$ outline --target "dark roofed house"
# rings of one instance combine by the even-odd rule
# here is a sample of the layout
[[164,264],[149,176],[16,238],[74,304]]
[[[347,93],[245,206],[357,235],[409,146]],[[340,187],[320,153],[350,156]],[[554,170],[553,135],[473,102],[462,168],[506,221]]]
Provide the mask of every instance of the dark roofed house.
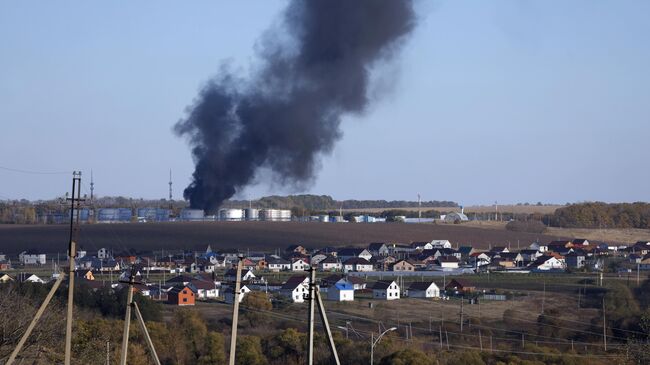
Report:
[[409,286],[408,291],[408,296],[418,298],[431,298],[440,296],[440,291],[437,285],[432,281],[427,282],[414,282]]
[[389,252],[388,246],[384,243],[379,242],[377,243],[372,243],[368,245],[368,251],[374,256],[386,256],[390,253]]
[[445,290],[450,291],[466,293],[470,293],[474,291],[475,291],[476,287],[467,281],[468,280],[457,278],[459,279],[453,279],[445,286]]

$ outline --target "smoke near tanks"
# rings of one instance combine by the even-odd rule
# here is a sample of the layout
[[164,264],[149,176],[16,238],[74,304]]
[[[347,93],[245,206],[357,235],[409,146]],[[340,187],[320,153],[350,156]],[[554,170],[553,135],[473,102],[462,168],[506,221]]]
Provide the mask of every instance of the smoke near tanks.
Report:
[[260,53],[261,65],[250,77],[243,79],[225,69],[203,88],[194,104],[189,107],[187,116],[176,124],[174,129],[177,134],[188,138],[196,166],[192,182],[183,192],[192,207],[214,212],[221,203],[252,182],[261,170],[270,171],[274,181],[282,184],[299,185],[312,180],[317,169],[320,155],[331,151],[342,134],[340,127],[342,115],[363,113],[370,102],[368,93],[370,70],[378,61],[390,60],[415,25],[413,3],[409,0],[292,0],[282,15],[282,25],[267,32],[262,39]]

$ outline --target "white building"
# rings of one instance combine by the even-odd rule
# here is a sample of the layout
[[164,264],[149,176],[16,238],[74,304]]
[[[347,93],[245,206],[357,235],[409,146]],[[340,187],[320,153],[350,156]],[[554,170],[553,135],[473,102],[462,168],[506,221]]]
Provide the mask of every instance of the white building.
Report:
[[332,286],[328,288],[327,295],[327,300],[342,301],[354,301],[354,288],[352,284],[344,279],[342,279]]
[[25,265],[46,265],[46,254],[37,252],[33,250],[28,250],[20,253],[19,256],[19,262]]
[[566,265],[564,260],[560,260],[555,257],[551,256],[541,256],[533,263],[529,267],[530,269],[543,271],[550,270],[562,270],[566,269]]
[[393,300],[400,299],[400,290],[398,286],[395,281],[377,281],[373,286],[373,299]]
[[310,268],[310,265],[302,259],[299,259],[291,263],[291,270],[294,271],[304,271]]
[[322,260],[319,264],[321,271],[340,271],[344,268],[342,264],[336,257],[332,256],[328,256],[326,259]]
[[305,301],[304,297],[309,294],[308,287],[309,280],[306,276],[302,275],[290,277],[280,290],[280,294],[291,299],[295,303],[301,303]]
[[[234,286],[225,289],[225,291],[224,298],[226,303],[232,304],[234,301]],[[241,303],[246,295],[252,290],[245,285],[244,285],[240,287],[239,303]]]
[[277,272],[291,269],[291,263],[288,261],[284,259],[280,258],[270,258],[267,262],[267,269],[273,272]]
[[440,297],[440,290],[438,286],[433,282],[413,282],[409,287],[407,293],[409,297],[420,298],[433,298]]
[[432,247],[435,248],[452,248],[451,242],[448,240],[432,240],[431,243]]
[[103,259],[101,260],[110,258],[110,253],[108,249],[106,248],[101,248],[98,251],[97,256],[98,257],[96,258]]
[[367,259],[356,257],[358,258],[351,258],[343,263],[343,270],[346,272],[354,271],[359,272],[366,272],[373,271],[373,265]]

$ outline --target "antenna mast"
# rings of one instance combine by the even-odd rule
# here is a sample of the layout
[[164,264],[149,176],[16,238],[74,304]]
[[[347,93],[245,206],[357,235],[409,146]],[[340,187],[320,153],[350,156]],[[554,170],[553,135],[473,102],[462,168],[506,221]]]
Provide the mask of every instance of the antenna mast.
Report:
[[172,182],[172,171],[170,168],[169,173],[169,183],[168,181],[169,189],[169,205],[170,211],[173,207],[173,202],[172,187],[173,183]]

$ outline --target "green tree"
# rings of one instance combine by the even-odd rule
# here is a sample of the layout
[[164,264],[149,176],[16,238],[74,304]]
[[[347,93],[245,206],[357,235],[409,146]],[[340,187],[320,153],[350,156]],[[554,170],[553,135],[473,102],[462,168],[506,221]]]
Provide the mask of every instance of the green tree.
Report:
[[236,349],[236,364],[241,365],[266,365],[268,362],[263,353],[260,338],[256,336],[240,336],[238,339]]
[[207,337],[205,341],[205,353],[200,357],[198,361],[198,365],[214,365],[225,364],[226,360],[226,357],[224,341],[224,337],[222,334],[215,332],[210,332]]
[[390,355],[385,357],[381,359],[380,365],[431,365],[436,364],[436,360],[432,355],[428,355],[421,351],[413,349],[409,348],[395,352]]

